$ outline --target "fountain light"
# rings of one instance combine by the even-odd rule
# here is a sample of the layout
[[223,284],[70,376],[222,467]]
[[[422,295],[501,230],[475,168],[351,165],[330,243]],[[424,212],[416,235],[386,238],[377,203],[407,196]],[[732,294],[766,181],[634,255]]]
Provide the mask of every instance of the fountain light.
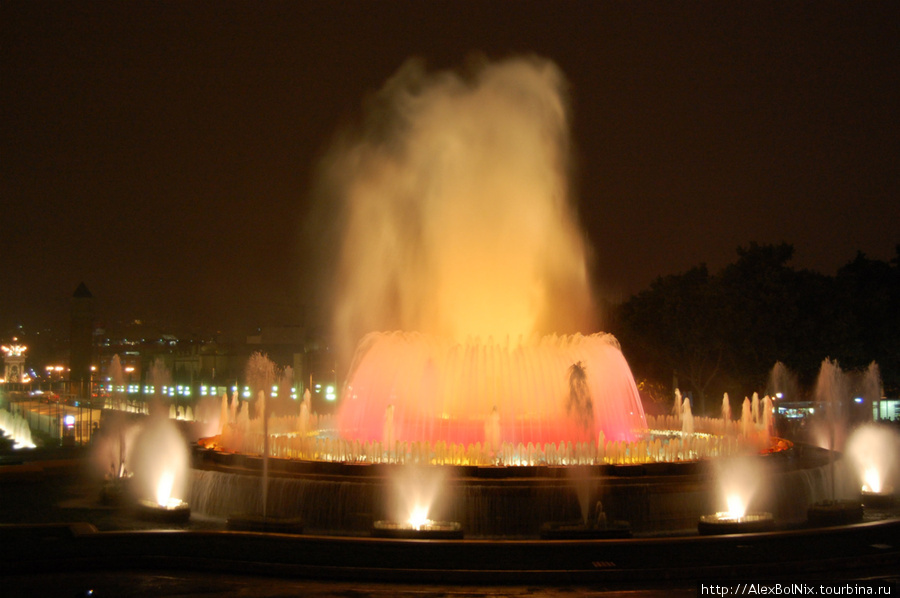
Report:
[[878,470],[874,466],[868,468],[864,473],[862,491],[872,493],[878,493],[882,491],[881,477]]
[[449,521],[432,521],[426,517],[422,519],[410,519],[404,522],[399,522],[388,520],[374,521],[372,532],[373,536],[382,538],[405,539],[463,539],[464,532],[460,523]]
[[715,535],[741,533],[756,533],[774,529],[774,519],[771,513],[762,511],[756,512],[748,512],[748,506],[757,491],[760,479],[764,474],[757,459],[747,458],[740,458],[717,464],[717,476],[727,510],[701,516],[698,525],[698,530],[701,535]]
[[138,500],[138,513],[141,518],[154,521],[177,522],[187,521],[190,517],[190,506],[182,500],[172,496],[175,479],[175,473],[170,470],[165,470],[161,475],[157,483],[155,502],[144,499]]
[[861,490],[861,495],[864,506],[869,507],[884,507],[891,506],[894,501],[894,490],[892,486],[883,483],[881,473],[877,467],[871,466],[864,471],[863,478],[863,482]]
[[413,509],[411,514],[407,522],[413,529],[418,530],[425,526],[435,523],[428,519],[428,506],[416,505]]
[[126,447],[127,457],[135,477],[130,484],[132,490],[138,498],[135,505],[136,516],[144,520],[168,523],[186,522],[190,517],[190,505],[178,496],[186,491],[186,481],[189,464],[187,447],[180,433],[173,423],[166,418],[155,417],[141,424],[133,443],[133,448]]
[[171,495],[174,482],[174,474],[170,471],[165,471],[160,477],[157,487],[156,496],[157,504],[162,507],[167,507],[173,503],[182,502],[178,499],[173,499]]
[[718,512],[713,514],[701,516],[698,526],[698,530],[701,535],[716,535],[766,532],[774,529],[774,519],[772,514],[767,512],[757,512],[749,513],[739,516],[735,516],[728,512]]
[[463,537],[462,525],[457,522],[432,519],[432,513],[442,513],[446,511],[447,488],[444,482],[445,472],[439,468],[407,466],[394,477],[393,492],[390,511],[391,519],[374,521],[372,532],[373,536],[403,539],[459,539]]
[[739,518],[745,516],[747,507],[746,503],[740,495],[736,494],[731,494],[726,498],[727,509],[726,514],[734,518]]
[[894,430],[886,426],[868,424],[856,429],[848,440],[846,451],[860,478],[861,496],[863,504],[867,507],[880,507],[891,506],[894,501],[894,487],[890,482],[897,479],[897,453],[900,446],[900,438]]
[[891,506],[894,501],[894,490],[892,486],[883,484],[881,473],[877,467],[871,466],[864,471],[863,478],[863,482],[861,490],[862,501],[865,507],[882,507]]

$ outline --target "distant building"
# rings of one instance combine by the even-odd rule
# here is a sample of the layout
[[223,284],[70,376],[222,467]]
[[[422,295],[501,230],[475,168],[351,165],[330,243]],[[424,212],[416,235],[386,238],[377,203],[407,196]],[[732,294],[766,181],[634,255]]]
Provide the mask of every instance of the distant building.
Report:
[[295,388],[310,390],[314,407],[317,412],[328,412],[336,398],[340,382],[338,378],[338,365],[335,361],[335,357],[323,335],[302,326],[272,326],[260,328],[256,334],[247,337],[246,343],[250,352],[258,351],[267,355],[276,363],[291,366]]
[[69,371],[70,382],[74,385],[90,384],[91,378],[91,367],[94,361],[93,341],[94,307],[94,298],[83,282],[77,287],[71,299],[71,323],[69,343],[70,348],[69,365]]
[[0,381],[12,385],[16,385],[26,383],[28,378],[25,367],[25,352],[28,348],[15,342],[19,339],[13,338],[14,343],[2,346],[3,360],[3,377]]

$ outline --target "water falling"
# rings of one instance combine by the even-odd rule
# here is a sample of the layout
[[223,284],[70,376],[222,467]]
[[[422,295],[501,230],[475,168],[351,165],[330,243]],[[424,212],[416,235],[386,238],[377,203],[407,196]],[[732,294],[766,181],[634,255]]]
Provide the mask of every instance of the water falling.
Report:
[[751,401],[746,396],[742,404],[742,411],[740,423],[741,423],[741,433],[745,438],[749,438],[753,435],[754,423],[752,417]]
[[168,502],[173,499],[184,500],[188,492],[189,450],[187,444],[175,425],[171,420],[161,416],[151,416],[137,428],[132,447],[128,451],[129,468],[134,474],[133,489],[137,498],[151,500],[155,503]]
[[779,361],[774,366],[770,373],[767,391],[770,396],[780,399],[791,401],[797,401],[800,397],[800,388],[797,375],[793,372],[783,363]]
[[869,423],[858,428],[848,438],[846,452],[860,480],[860,486],[863,491],[877,493],[893,491],[900,481],[900,435],[889,425]]
[[840,450],[843,446],[846,430],[846,416],[843,409],[850,397],[850,381],[835,360],[827,359],[822,363],[817,380],[815,390],[816,403],[826,406],[828,416],[827,427],[824,434],[824,438],[820,438],[820,444],[825,448]]
[[730,401],[728,393],[724,393],[722,403],[721,411],[723,423],[722,428],[722,435],[727,434],[732,415]]
[[689,399],[685,399],[683,402],[682,423],[682,433],[685,435],[690,435],[694,433],[694,420],[692,412],[691,403]]
[[164,389],[172,384],[172,379],[170,371],[162,359],[157,358],[151,365],[147,379],[153,389],[152,397],[150,402],[149,413],[153,415],[159,414],[167,416],[169,412],[167,405],[168,400],[166,397]]
[[883,387],[878,364],[873,361],[864,371],[859,374],[859,380],[857,384],[856,396],[862,399],[865,404],[872,405],[883,398]]
[[[646,426],[637,388],[615,339],[608,335],[547,337],[538,342],[517,344],[458,343],[414,333],[369,334],[353,367],[337,420],[341,436],[365,441],[384,440],[382,419],[390,406],[394,438],[399,441],[426,441],[470,444],[485,441],[485,424],[497,408],[501,438],[506,442],[544,444],[556,441],[593,441],[601,429],[609,440],[627,440]],[[571,398],[570,371],[572,364],[583,363],[579,385],[590,401],[582,399],[578,409],[566,409]]]
[[108,383],[111,390],[110,395],[110,407],[121,409],[124,401],[124,394],[123,389],[125,382],[125,376],[119,355],[113,355],[107,370]]
[[585,257],[585,242],[577,226],[569,189],[569,120],[563,75],[551,62],[534,58],[480,64],[463,74],[448,72],[428,74],[420,61],[408,61],[367,105],[366,119],[358,135],[345,137],[327,158],[326,184],[346,210],[334,321],[340,353],[350,353],[359,339],[371,331],[396,329],[420,332],[462,342],[471,337],[500,339],[580,330],[591,327],[593,310]]
[[267,395],[271,390],[277,377],[275,364],[266,355],[256,351],[251,356],[246,367],[245,378],[251,389],[257,391],[256,412],[256,418],[262,422],[263,445],[262,449],[263,463],[263,473],[261,481],[262,507],[262,516],[266,518],[268,507],[269,466],[270,449],[269,416]]
[[[569,185],[569,120],[563,75],[547,60],[521,58],[474,65],[465,74],[446,72],[430,74],[416,60],[405,65],[370,102],[360,133],[343,137],[326,159],[322,187],[343,209],[343,232],[334,305],[334,330],[339,356],[354,355],[339,416],[340,432],[345,438],[376,439],[384,412],[392,404],[396,440],[485,441],[485,423],[496,405],[503,439],[515,442],[593,439],[601,428],[609,438],[631,437],[632,431],[644,427],[643,411],[627,366],[615,341],[592,342],[572,333],[592,330],[595,311],[587,273],[585,240],[577,225]],[[591,344],[603,357],[585,355]]]
[[36,446],[32,439],[31,430],[26,420],[19,414],[14,415],[4,409],[0,409],[0,432],[12,439],[13,443],[13,448],[17,449],[24,448],[35,448]]

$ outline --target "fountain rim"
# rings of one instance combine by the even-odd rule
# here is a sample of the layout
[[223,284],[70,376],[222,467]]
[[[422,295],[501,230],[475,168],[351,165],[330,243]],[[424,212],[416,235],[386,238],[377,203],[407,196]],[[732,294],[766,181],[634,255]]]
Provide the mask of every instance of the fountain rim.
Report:
[[[268,475],[275,478],[305,477],[310,476],[340,478],[390,478],[396,471],[414,467],[447,471],[450,479],[501,480],[549,480],[571,481],[571,472],[577,472],[585,477],[627,480],[633,478],[704,477],[714,475],[713,465],[719,457],[680,461],[631,464],[505,465],[458,465],[419,463],[379,463],[296,459],[270,456],[268,460]],[[215,470],[238,474],[262,475],[266,458],[262,455],[225,451],[195,443],[192,447],[192,469]],[[806,469],[811,459],[819,464],[827,463],[828,457],[824,449],[810,445],[798,445],[784,439],[784,448],[775,452],[768,449],[752,453],[753,456],[784,469]],[[798,452],[805,454],[803,459],[792,459]]]

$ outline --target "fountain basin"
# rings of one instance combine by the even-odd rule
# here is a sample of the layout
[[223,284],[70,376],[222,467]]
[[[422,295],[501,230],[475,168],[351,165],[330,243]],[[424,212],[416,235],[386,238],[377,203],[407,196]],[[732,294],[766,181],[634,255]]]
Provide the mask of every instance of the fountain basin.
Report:
[[[579,479],[572,479],[573,467],[537,466],[428,466],[443,469],[444,479],[441,491],[442,508],[433,519],[460,522],[468,538],[538,538],[545,523],[584,521],[584,513],[576,485],[585,485],[592,494],[582,497],[589,505],[601,500],[610,521],[628,521],[634,535],[695,531],[700,516],[715,511],[715,473],[708,461],[629,466],[611,465],[577,466]],[[406,466],[394,464],[353,465],[346,463],[273,458],[269,459],[268,511],[271,516],[303,519],[306,534],[370,535],[374,521],[401,520],[390,508],[395,479],[404,473]],[[808,506],[827,497],[830,487],[828,452],[803,445],[779,453],[760,456],[769,483],[754,509],[771,512],[778,521],[790,526],[806,522]],[[235,513],[259,513],[261,460],[237,454],[224,454],[197,448],[194,453],[189,495],[195,512],[226,519]]]
[[698,525],[698,532],[702,535],[716,535],[769,532],[775,529],[775,521],[773,515],[767,512],[754,512],[738,516],[728,513],[718,513],[705,515],[700,518]]
[[861,499],[864,507],[871,508],[888,508],[894,505],[895,501],[895,496],[894,489],[890,487],[886,487],[885,489],[879,492],[864,490],[861,493]]
[[226,521],[226,529],[233,531],[241,531],[267,533],[294,534],[302,534],[304,530],[303,519],[296,517],[291,518],[271,517],[259,515],[241,514],[237,514],[229,517]]
[[182,523],[186,522],[190,519],[191,509],[188,503],[177,499],[171,499],[166,505],[161,505],[156,502],[144,499],[139,499],[135,504],[134,510],[136,517],[145,521],[164,523]]
[[602,539],[617,539],[632,538],[632,533],[629,523],[622,521],[614,521],[602,526],[586,525],[578,520],[571,522],[547,522],[541,528],[539,537],[543,540],[579,540]]
[[842,525],[857,523],[863,520],[863,506],[861,502],[857,500],[825,500],[811,505],[808,510],[808,521],[811,526],[818,527]]
[[102,504],[109,506],[120,506],[126,504],[131,498],[131,478],[116,478],[104,480],[100,494],[100,500]]
[[372,532],[373,537],[399,539],[438,539],[443,540],[462,539],[464,535],[462,527],[458,522],[438,521],[427,521],[419,525],[414,525],[408,522],[397,522],[386,520],[374,521]]

